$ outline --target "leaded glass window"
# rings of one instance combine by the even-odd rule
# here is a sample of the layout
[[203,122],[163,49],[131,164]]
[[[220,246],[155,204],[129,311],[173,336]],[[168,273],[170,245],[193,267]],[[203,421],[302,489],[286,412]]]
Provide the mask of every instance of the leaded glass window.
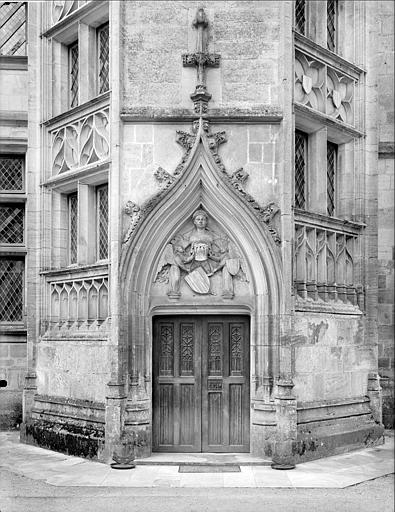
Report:
[[78,105],[79,81],[79,56],[78,41],[69,47],[69,63],[70,85],[70,108],[74,107]]
[[18,157],[14,157],[2,156],[0,159],[0,192],[6,192],[23,191],[24,187],[24,183],[23,176],[24,172],[23,165],[23,158]]
[[0,257],[0,322],[19,322],[23,321],[23,306],[24,284],[24,260],[15,258],[4,257]]
[[295,0],[295,30],[301,34],[305,35],[306,21],[306,0]]
[[0,206],[0,244],[23,244],[24,240],[24,207],[19,205],[13,205],[8,204]]
[[108,184],[97,188],[97,223],[98,255],[99,260],[108,258],[108,215],[109,211],[108,196]]
[[73,193],[68,196],[69,222],[69,261],[71,265],[77,263],[78,234],[78,197],[77,193]]
[[26,2],[0,2],[0,55],[7,56],[26,56]]
[[329,216],[333,216],[335,211],[335,186],[336,174],[337,152],[337,145],[336,145],[328,141],[327,146],[327,212]]
[[335,51],[336,47],[337,13],[337,0],[327,0],[327,48],[332,51]]
[[295,133],[295,166],[294,170],[295,174],[295,207],[297,208],[304,209],[306,206],[306,182],[307,160],[307,134],[297,131]]
[[99,94],[103,93],[109,90],[109,27],[108,23],[98,29],[98,74],[99,90]]

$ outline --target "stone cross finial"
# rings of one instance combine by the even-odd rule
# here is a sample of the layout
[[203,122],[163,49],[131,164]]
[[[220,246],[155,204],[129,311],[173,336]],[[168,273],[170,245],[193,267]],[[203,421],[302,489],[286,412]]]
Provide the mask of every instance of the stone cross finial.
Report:
[[207,113],[208,103],[212,96],[207,92],[206,81],[206,69],[209,67],[219,67],[220,55],[218,54],[211,54],[207,52],[206,30],[208,26],[208,20],[203,8],[198,8],[195,18],[192,25],[197,29],[197,35],[196,52],[194,53],[183,55],[183,67],[191,67],[195,66],[197,70],[197,84],[194,93],[191,94],[192,101],[193,99],[195,112],[200,115]]

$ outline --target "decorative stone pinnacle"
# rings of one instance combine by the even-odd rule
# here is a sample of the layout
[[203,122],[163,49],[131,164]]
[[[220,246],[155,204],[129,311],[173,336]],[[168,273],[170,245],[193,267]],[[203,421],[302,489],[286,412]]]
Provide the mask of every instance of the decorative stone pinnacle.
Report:
[[208,103],[212,95],[208,93],[206,85],[206,69],[209,67],[219,67],[220,54],[211,54],[207,52],[207,47],[206,30],[209,23],[204,9],[201,6],[197,11],[193,24],[197,31],[196,52],[191,54],[183,54],[183,67],[191,67],[195,66],[197,70],[197,82],[195,90],[191,95],[191,98],[194,103],[195,112],[200,116],[207,113]]

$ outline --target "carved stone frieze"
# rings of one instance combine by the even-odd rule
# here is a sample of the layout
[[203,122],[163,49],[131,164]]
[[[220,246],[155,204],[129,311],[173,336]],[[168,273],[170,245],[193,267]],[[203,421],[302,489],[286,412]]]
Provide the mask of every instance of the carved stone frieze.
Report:
[[100,111],[90,114],[80,119],[56,129],[51,132],[52,142],[52,174],[55,175],[70,170],[79,168],[97,162],[103,161],[109,158],[109,153],[110,149],[109,142],[109,113],[108,108]]

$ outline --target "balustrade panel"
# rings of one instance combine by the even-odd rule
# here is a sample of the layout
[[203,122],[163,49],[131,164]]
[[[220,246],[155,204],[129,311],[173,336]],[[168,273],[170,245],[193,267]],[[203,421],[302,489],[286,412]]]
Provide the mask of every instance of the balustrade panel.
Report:
[[358,247],[358,235],[340,232],[320,226],[312,226],[297,222],[295,226],[295,260],[294,269],[296,293],[300,298],[326,302],[333,301],[362,306],[363,300],[362,285],[356,283],[356,259]]

